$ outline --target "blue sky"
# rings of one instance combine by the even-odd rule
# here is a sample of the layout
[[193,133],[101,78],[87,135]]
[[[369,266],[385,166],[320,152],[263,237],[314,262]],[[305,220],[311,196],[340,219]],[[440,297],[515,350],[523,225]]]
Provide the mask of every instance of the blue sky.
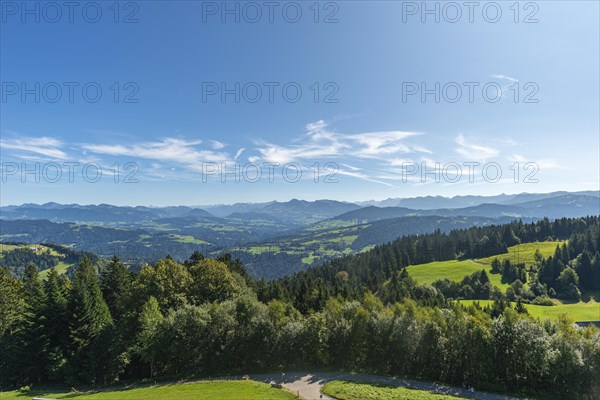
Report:
[[[1,205],[37,202],[139,204],[203,204],[327,198],[352,201],[428,195],[487,194],[599,189],[599,47],[599,2],[518,2],[518,16],[512,2],[482,2],[472,11],[462,5],[460,18],[448,3],[428,3],[440,16],[423,13],[421,2],[355,1],[318,3],[318,16],[313,2],[275,2],[271,22],[268,9],[260,1],[261,16],[241,2],[225,3],[240,14],[221,14],[223,2],[121,2],[117,16],[111,2],[81,2],[69,21],[68,10],[43,9],[45,3],[27,2],[33,14],[24,13],[20,2],[2,2],[0,65],[2,88],[0,119],[2,174]],[[222,178],[218,167],[236,171]],[[102,14],[93,24],[97,4]]]

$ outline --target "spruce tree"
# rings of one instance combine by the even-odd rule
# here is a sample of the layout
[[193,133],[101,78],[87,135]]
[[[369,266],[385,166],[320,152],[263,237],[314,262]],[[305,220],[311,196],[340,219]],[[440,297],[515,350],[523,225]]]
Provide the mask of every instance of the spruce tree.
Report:
[[128,291],[131,285],[131,276],[126,266],[115,256],[112,259],[101,275],[101,286],[103,297],[109,308],[112,317],[116,320],[120,319],[126,311],[122,301],[123,297]]
[[45,323],[45,328],[43,333],[46,340],[47,347],[45,356],[46,360],[48,376],[49,380],[59,380],[62,369],[66,362],[66,354],[69,341],[69,329],[67,313],[67,293],[65,293],[64,285],[55,269],[51,269],[47,279],[44,283],[44,287],[46,302],[44,309]]
[[594,257],[592,261],[592,265],[591,286],[590,284],[591,290],[600,290],[600,253],[596,252]]
[[12,277],[7,269],[0,267],[0,386],[3,386],[13,380],[16,370],[14,364],[15,356],[15,351],[18,347],[17,338],[17,334],[22,326],[23,316],[25,308],[25,301],[23,297],[22,287],[20,282]]
[[594,273],[592,264],[592,260],[587,250],[584,250],[576,259],[575,265],[577,273],[580,279],[580,286],[584,289],[593,290],[595,283],[593,280],[594,278]]
[[12,277],[7,269],[0,267],[0,338],[2,338],[6,335],[10,335],[15,330],[19,320],[21,319],[25,304],[22,294],[20,282]]
[[112,319],[109,309],[103,298],[96,272],[88,258],[84,257],[76,270],[68,305],[69,315],[70,346],[72,375],[77,379],[87,382],[95,382],[97,378],[96,373],[97,367],[94,356],[94,345],[104,330],[111,325]]
[[36,383],[45,380],[46,364],[45,366],[46,341],[44,336],[45,326],[44,305],[46,299],[42,284],[39,278],[37,268],[31,264],[26,267],[22,283],[22,287],[25,304],[23,319],[18,333],[16,342],[17,346],[12,354],[15,368],[18,371],[16,375],[19,383],[26,384]]

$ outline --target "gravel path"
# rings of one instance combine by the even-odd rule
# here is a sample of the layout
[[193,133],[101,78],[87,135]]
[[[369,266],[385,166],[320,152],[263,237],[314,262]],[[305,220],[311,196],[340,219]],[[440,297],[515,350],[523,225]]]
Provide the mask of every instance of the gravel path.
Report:
[[[471,393],[464,389],[448,386],[429,383],[406,379],[363,374],[328,372],[312,373],[294,372],[293,373],[277,374],[249,374],[250,379],[267,383],[281,383],[283,387],[298,395],[303,399],[308,400],[334,400],[330,397],[325,395],[320,392],[325,383],[336,380],[343,380],[368,383],[373,384],[383,384],[391,386],[402,387],[431,391],[436,393],[453,395],[458,397],[481,400],[520,400],[517,398],[508,396],[476,391]],[[240,375],[235,377],[228,377],[223,379],[241,379]]]

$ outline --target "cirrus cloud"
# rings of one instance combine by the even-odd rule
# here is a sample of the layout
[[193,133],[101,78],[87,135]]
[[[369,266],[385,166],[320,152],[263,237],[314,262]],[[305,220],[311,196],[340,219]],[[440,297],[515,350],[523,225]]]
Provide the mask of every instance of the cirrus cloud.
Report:
[[18,138],[6,139],[0,139],[0,149],[5,149],[17,150],[22,152],[31,153],[55,159],[67,159],[67,154],[60,147],[64,144],[60,141],[50,137],[26,137],[22,136]]
[[473,143],[469,140],[462,134],[459,134],[455,140],[455,142],[460,146],[456,148],[456,152],[466,158],[469,158],[475,160],[488,160],[493,158],[499,155],[499,150],[495,149],[491,147]]
[[160,140],[152,142],[145,142],[128,145],[114,144],[116,145],[96,144],[82,144],[81,148],[91,153],[115,156],[124,156],[133,157],[169,163],[181,164],[192,170],[198,171],[202,171],[202,163],[213,162],[225,162],[232,159],[229,153],[222,151],[216,151],[208,149],[200,149],[196,147],[202,143],[201,139],[192,141],[176,138],[165,138]]

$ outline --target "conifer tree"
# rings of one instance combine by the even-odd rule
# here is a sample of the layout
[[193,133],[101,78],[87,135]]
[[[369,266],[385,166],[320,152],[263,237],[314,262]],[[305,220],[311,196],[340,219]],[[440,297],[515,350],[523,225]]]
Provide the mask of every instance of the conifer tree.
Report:
[[44,284],[46,303],[44,307],[45,324],[43,334],[46,340],[47,347],[45,356],[47,364],[47,370],[50,380],[58,380],[62,369],[66,362],[66,354],[69,338],[69,330],[67,312],[67,294],[65,291],[64,285],[55,269],[51,269]]
[[93,356],[95,343],[102,333],[113,321],[108,307],[102,296],[96,272],[88,258],[84,256],[76,271],[68,303],[70,340],[72,361],[71,366],[73,375],[78,379],[88,382],[96,382],[96,373],[97,367]]
[[23,293],[25,304],[23,319],[16,339],[17,347],[13,350],[14,364],[18,372],[18,379],[20,383],[29,384],[40,382],[44,380],[46,367],[44,360],[44,356],[46,349],[46,341],[44,335],[44,329],[45,318],[44,314],[45,294],[43,287],[38,275],[38,271],[36,267],[30,264],[26,267],[22,282]]
[[584,289],[592,290],[595,285],[594,278],[594,273],[592,264],[592,260],[587,250],[584,250],[576,259],[574,263],[576,271],[580,279],[580,286]]
[[22,327],[23,314],[25,309],[25,304],[21,282],[13,278],[7,269],[0,267],[0,385],[6,384],[8,380],[13,381],[17,372],[12,366],[14,352],[17,348],[17,333]]
[[112,259],[101,275],[101,287],[103,296],[109,308],[112,317],[116,320],[120,319],[123,315],[125,311],[122,299],[129,289],[132,281],[131,276],[126,266],[115,256]]
[[0,267],[0,339],[12,333],[21,317],[25,304],[22,294],[20,282],[12,277],[7,269]]

